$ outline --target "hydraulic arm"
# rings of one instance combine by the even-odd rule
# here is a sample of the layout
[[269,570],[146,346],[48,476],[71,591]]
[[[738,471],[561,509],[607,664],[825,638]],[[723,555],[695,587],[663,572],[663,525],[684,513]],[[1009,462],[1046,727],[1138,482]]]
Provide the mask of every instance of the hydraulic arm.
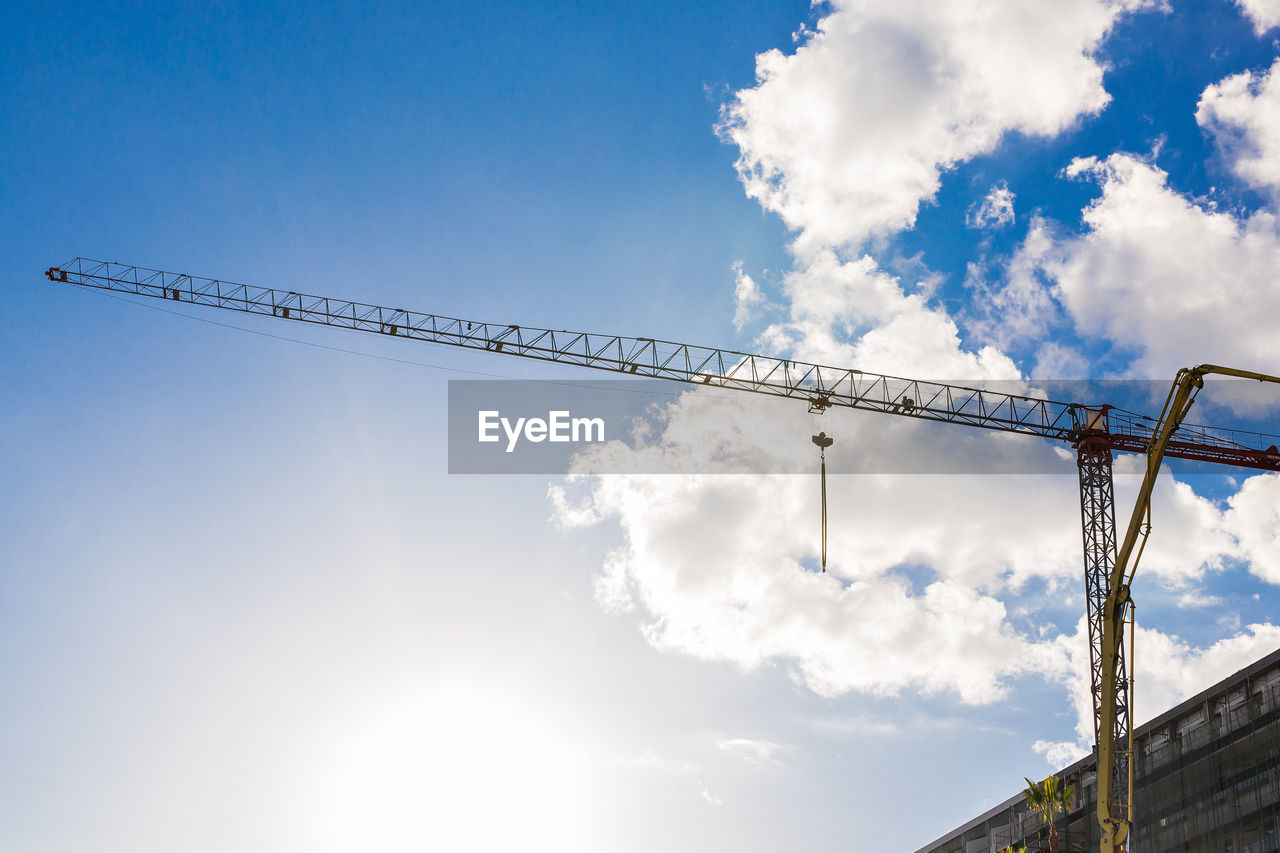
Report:
[[1097,813],[1101,831],[1101,850],[1105,853],[1123,853],[1132,824],[1132,801],[1134,762],[1129,725],[1127,697],[1122,700],[1121,692],[1128,693],[1130,686],[1121,669],[1124,625],[1132,620],[1131,583],[1151,528],[1151,497],[1161,464],[1175,432],[1183,422],[1203,384],[1203,377],[1212,374],[1279,384],[1280,377],[1208,364],[1180,370],[1167,398],[1146,454],[1146,468],[1134,509],[1108,578],[1105,599],[1101,608],[1101,687],[1098,722]]

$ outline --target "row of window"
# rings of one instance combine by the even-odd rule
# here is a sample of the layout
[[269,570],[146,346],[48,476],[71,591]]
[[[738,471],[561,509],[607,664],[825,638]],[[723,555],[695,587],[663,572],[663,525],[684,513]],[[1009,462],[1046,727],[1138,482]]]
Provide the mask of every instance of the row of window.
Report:
[[[1280,708],[1280,668],[1276,668],[1207,700],[1173,720],[1138,733],[1135,803],[1140,820],[1130,847],[1136,853],[1161,853],[1190,850],[1229,853],[1280,853],[1280,721],[1259,719]],[[1012,844],[1047,850],[1041,818],[1019,800],[1006,810],[931,849],[928,853],[994,853]],[[1066,780],[1080,791],[1076,809],[1058,825],[1063,851],[1087,850],[1098,841],[1095,817],[1096,777],[1091,766],[1071,772]],[[1206,752],[1201,748],[1223,738],[1216,748]]]

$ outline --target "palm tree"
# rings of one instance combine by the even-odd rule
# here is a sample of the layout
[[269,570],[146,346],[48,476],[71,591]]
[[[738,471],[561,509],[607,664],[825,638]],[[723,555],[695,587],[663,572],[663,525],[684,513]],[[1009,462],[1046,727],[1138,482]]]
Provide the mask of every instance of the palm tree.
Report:
[[1038,785],[1025,777],[1027,787],[1023,794],[1032,810],[1038,813],[1048,827],[1051,853],[1059,853],[1059,841],[1054,820],[1059,813],[1065,814],[1073,805],[1077,794],[1075,787],[1064,783],[1055,776],[1051,775]]

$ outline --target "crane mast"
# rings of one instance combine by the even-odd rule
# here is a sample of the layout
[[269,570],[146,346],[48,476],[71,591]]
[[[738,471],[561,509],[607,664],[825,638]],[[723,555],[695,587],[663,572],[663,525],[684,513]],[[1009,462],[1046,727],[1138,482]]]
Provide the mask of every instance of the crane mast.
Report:
[[[1269,435],[1183,424],[1183,419],[1205,372],[1277,382],[1273,377],[1205,365],[1178,373],[1188,396],[1180,397],[1177,383],[1158,421],[1108,406],[1053,400],[657,339],[548,329],[463,319],[76,257],[45,272],[50,281],[216,308],[618,373],[803,400],[819,411],[836,406],[1039,437],[1070,443],[1077,450],[1095,733],[1098,746],[1098,810],[1104,853],[1122,852],[1131,822],[1130,688],[1121,629],[1133,611],[1127,590],[1133,567],[1127,563],[1162,458],[1171,457],[1280,472],[1280,439]],[[1147,454],[1148,463],[1141,498],[1122,546],[1116,536],[1112,460],[1115,451]]]

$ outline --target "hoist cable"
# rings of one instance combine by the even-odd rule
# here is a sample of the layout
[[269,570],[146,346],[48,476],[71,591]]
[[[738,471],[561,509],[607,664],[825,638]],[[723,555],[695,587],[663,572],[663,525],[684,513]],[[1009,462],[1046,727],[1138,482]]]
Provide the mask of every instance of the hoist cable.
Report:
[[821,455],[821,556],[822,572],[825,573],[827,558],[827,503],[826,480],[825,457],[825,450],[822,450]]

